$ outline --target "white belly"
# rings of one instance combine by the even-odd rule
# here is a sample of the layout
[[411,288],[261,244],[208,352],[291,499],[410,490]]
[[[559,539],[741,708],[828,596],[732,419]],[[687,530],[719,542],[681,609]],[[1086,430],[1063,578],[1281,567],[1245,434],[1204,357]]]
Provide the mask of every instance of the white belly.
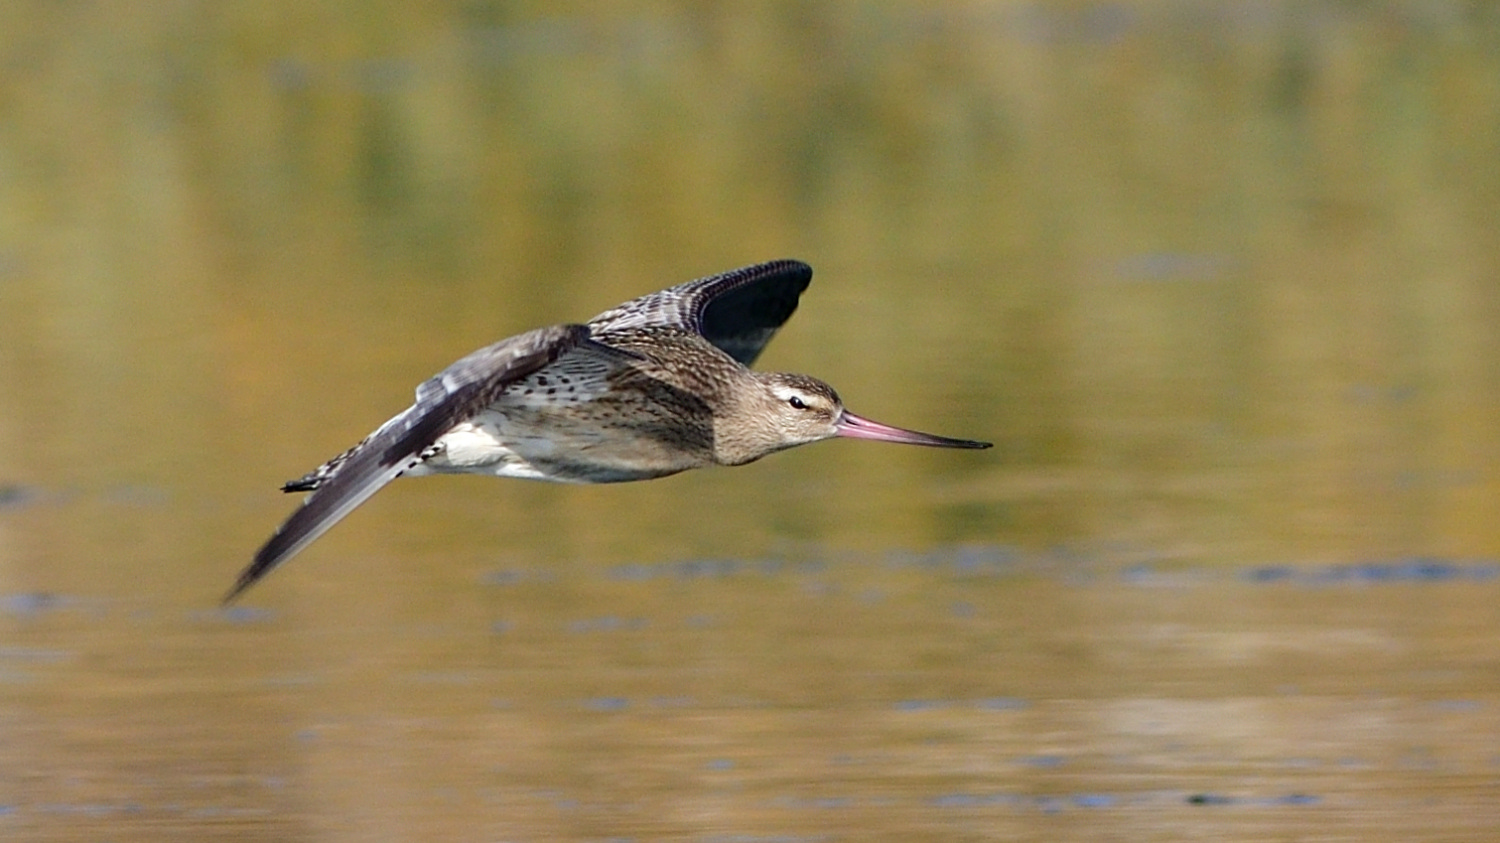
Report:
[[548,438],[503,436],[497,426],[480,420],[460,424],[436,440],[433,455],[406,472],[407,477],[441,473],[466,473],[496,476],[569,482],[568,478],[557,477],[541,470],[533,463],[533,459],[544,458],[554,453],[555,445]]

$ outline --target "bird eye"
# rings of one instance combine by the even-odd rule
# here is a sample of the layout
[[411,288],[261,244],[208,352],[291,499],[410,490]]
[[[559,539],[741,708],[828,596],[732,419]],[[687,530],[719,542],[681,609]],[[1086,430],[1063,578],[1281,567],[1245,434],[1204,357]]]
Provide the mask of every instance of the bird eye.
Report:
[[788,402],[792,408],[800,410],[807,409],[807,404],[799,397],[794,395],[789,398]]

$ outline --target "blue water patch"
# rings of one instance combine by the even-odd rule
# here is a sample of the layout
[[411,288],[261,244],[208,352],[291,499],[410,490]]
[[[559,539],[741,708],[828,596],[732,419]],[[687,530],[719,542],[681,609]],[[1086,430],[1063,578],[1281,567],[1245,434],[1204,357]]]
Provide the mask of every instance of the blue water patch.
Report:
[[12,509],[18,509],[41,500],[41,491],[34,487],[18,484],[0,485],[0,511]]
[[0,596],[0,613],[17,616],[35,616],[65,607],[69,601],[65,598],[45,592],[23,592]]
[[160,507],[170,502],[170,491],[165,487],[150,485],[135,485],[128,484],[106,488],[101,495],[105,503],[117,505],[147,507]]
[[[1382,560],[1324,564],[1275,562],[1234,567],[1209,563],[1192,564],[1152,557],[1140,548],[1096,548],[1091,551],[1063,548],[1028,554],[1013,547],[997,545],[961,545],[920,552],[900,550],[886,553],[879,563],[892,570],[916,570],[925,575],[970,578],[1038,577],[1082,588],[1117,582],[1139,587],[1189,588],[1232,581],[1269,586],[1333,587],[1353,585],[1479,583],[1500,580],[1500,562],[1488,559],[1452,559],[1418,555]],[[897,593],[884,586],[856,587],[845,585],[838,568],[869,564],[863,556],[826,560],[744,559],[689,559],[669,562],[620,564],[589,575],[623,583],[646,583],[666,581],[717,581],[731,578],[793,576],[809,595],[842,598],[875,607],[897,599]],[[483,583],[498,586],[555,579],[557,573],[517,568],[493,571],[483,576]],[[962,620],[986,616],[987,602],[966,594],[947,603],[948,616]],[[575,631],[614,631],[629,628],[621,619],[580,620],[568,626]],[[8,606],[0,597],[0,611],[25,612],[30,605],[45,606],[46,596],[21,596]],[[704,626],[702,614],[689,618],[689,625]]]
[[656,574],[652,566],[638,563],[632,563],[611,568],[607,574],[608,578],[616,580],[637,582],[652,579]]
[[[773,576],[782,572],[787,565],[783,560],[688,559],[679,561],[659,563],[632,563],[614,566],[607,571],[606,578],[619,581],[639,582],[662,578],[685,580],[716,579],[748,575]],[[797,567],[806,571],[810,565],[819,569],[822,563],[807,563]]]
[[524,60],[533,61],[543,58],[566,57],[585,53],[592,49],[601,49],[610,43],[583,20],[554,17],[496,26],[475,28],[468,31],[469,47],[475,58],[486,64]]
[[1288,583],[1311,585],[1441,583],[1448,582],[1483,582],[1500,577],[1500,564],[1493,561],[1458,561],[1429,557],[1410,557],[1390,560],[1298,567],[1280,564],[1255,566],[1245,570],[1240,579],[1257,584]]
[[1066,803],[1061,798],[1050,796],[1044,796],[1036,798],[1035,803],[1037,808],[1044,813],[1051,814],[1061,813],[1066,807]]
[[357,60],[347,67],[342,75],[343,80],[362,93],[371,94],[383,94],[402,89],[410,84],[416,76],[416,67],[411,61],[388,57],[376,57]]
[[1447,700],[1435,700],[1429,704],[1432,709],[1445,712],[1462,713],[1470,713],[1479,711],[1483,709],[1483,703],[1477,700],[1461,699],[1451,699]]
[[73,658],[74,654],[70,651],[50,648],[15,647],[0,647],[0,661],[21,662],[36,664],[52,664],[64,662]]
[[824,834],[820,835],[795,835],[791,834],[769,835],[747,834],[721,834],[703,838],[706,843],[824,843],[828,841],[842,838]]
[[1322,797],[1304,793],[1293,793],[1270,796],[1239,796],[1210,792],[1200,792],[1184,796],[1179,792],[1161,792],[1124,794],[1094,791],[1029,795],[1001,792],[956,791],[935,795],[924,800],[930,807],[954,810],[976,809],[1006,806],[1023,811],[1029,810],[1049,814],[1057,814],[1077,810],[1098,811],[1151,803],[1184,801],[1190,805],[1213,806],[1301,807],[1321,804]]
[[1267,565],[1249,569],[1243,577],[1251,582],[1260,583],[1282,582],[1294,579],[1297,575],[1297,571],[1289,566],[1281,565]]
[[8,280],[22,277],[27,274],[27,264],[18,253],[12,250],[0,251],[0,280]]
[[629,631],[644,629],[648,624],[646,619],[637,617],[633,618],[622,618],[615,616],[601,616],[603,617],[578,619],[568,622],[567,626],[568,632],[581,633],[587,633]]
[[929,800],[933,806],[941,808],[966,808],[1011,803],[1015,798],[1005,794],[980,794],[961,792],[957,793],[942,794]]
[[1233,267],[1233,262],[1228,255],[1212,253],[1152,252],[1130,256],[1119,261],[1114,268],[1116,277],[1124,281],[1168,281],[1207,280],[1219,277]]
[[214,617],[231,624],[244,625],[268,623],[274,620],[277,614],[274,610],[260,607],[241,605],[235,605],[219,608],[208,613],[200,612],[193,612],[194,618]]
[[1225,794],[1209,793],[1194,793],[1184,800],[1190,805],[1219,806],[1241,805],[1252,806],[1291,806],[1296,807],[1316,805],[1322,803],[1322,797],[1308,794],[1296,793],[1267,797],[1236,797]]
[[940,548],[925,552],[893,551],[885,556],[885,567],[896,569],[911,568],[941,571],[964,576],[995,576],[1017,573],[1022,556],[1014,547],[993,545],[962,545],[954,547]]
[[590,710],[602,712],[614,712],[626,710],[630,705],[628,698],[620,697],[596,697],[583,700],[583,706]]
[[1029,707],[1029,702],[1023,699],[1011,697],[991,697],[967,701],[960,699],[932,698],[909,698],[893,702],[892,707],[898,711],[907,712],[921,712],[938,710],[960,705],[970,705],[976,708],[994,711],[1008,711],[1021,710]]
[[125,803],[44,803],[36,807],[37,813],[62,815],[83,816],[94,818],[118,815],[132,815],[142,813],[145,807],[140,804],[131,802]]
[[1154,587],[1180,587],[1198,584],[1207,579],[1214,578],[1220,574],[1213,566],[1187,567],[1174,564],[1169,567],[1150,562],[1142,562],[1129,565],[1118,570],[1117,577],[1130,585]]
[[523,582],[529,578],[528,573],[518,569],[503,569],[485,573],[479,580],[483,585],[496,586],[510,586]]
[[1055,768],[1066,764],[1066,757],[1054,754],[1040,754],[1038,755],[1022,756],[1016,759],[1016,763],[1023,766],[1038,768]]
[[851,808],[862,803],[853,797],[841,796],[814,797],[780,796],[771,801],[778,806],[791,809],[804,809],[827,810]]
[[1432,756],[1430,750],[1425,748],[1417,748],[1408,751],[1396,762],[1397,769],[1427,771],[1438,771],[1442,766],[1439,761]]
[[850,797],[819,797],[807,801],[808,807],[825,810],[849,808],[856,805],[856,800]]
[[740,560],[724,559],[700,559],[696,560],[688,560],[672,563],[669,567],[673,575],[680,579],[699,579],[704,578],[715,579],[733,576],[745,570],[746,563]]

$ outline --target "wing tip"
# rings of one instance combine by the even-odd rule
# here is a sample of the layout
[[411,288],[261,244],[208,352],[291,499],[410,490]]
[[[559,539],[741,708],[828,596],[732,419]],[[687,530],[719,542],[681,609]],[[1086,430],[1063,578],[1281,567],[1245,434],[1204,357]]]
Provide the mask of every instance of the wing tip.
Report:
[[253,565],[240,574],[236,581],[221,598],[219,604],[220,608],[228,608],[260,578],[260,573],[252,571]]
[[233,585],[229,588],[220,601],[220,607],[227,607],[284,561],[292,555],[279,545],[283,540],[285,524],[257,553],[253,559],[238,575]]

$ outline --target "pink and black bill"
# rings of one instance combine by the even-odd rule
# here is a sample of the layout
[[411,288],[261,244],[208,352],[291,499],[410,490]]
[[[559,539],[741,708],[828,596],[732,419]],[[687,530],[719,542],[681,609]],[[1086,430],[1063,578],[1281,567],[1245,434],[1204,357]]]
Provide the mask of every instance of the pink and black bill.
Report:
[[951,438],[885,425],[844,410],[836,423],[837,436],[842,437],[936,447],[968,449],[984,449],[992,447],[992,443],[980,441]]

